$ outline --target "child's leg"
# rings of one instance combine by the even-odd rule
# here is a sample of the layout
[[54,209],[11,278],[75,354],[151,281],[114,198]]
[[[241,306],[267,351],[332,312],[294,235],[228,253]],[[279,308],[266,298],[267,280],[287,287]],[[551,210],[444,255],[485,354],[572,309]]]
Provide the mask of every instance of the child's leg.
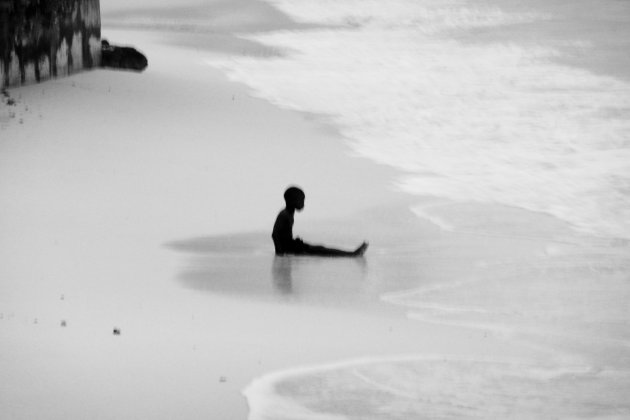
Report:
[[304,255],[330,256],[341,257],[354,257],[363,255],[368,246],[365,242],[354,251],[348,251],[316,245],[312,245],[304,243],[304,247],[302,251]]

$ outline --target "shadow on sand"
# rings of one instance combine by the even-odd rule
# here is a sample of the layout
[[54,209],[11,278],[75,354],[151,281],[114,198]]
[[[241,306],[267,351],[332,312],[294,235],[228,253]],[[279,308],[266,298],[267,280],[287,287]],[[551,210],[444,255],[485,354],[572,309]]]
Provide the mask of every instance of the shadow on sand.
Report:
[[378,300],[378,294],[371,292],[370,270],[366,258],[342,258],[299,256],[274,256],[268,233],[246,233],[240,234],[201,237],[171,242],[165,245],[176,251],[186,253],[189,257],[184,269],[178,274],[177,279],[184,287],[197,291],[236,297],[334,304],[355,301]]

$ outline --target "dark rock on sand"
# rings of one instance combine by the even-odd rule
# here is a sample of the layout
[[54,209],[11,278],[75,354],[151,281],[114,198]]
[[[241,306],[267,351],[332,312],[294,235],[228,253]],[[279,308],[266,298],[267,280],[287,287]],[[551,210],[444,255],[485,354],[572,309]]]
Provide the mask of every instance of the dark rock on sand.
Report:
[[148,65],[148,60],[142,53],[131,47],[123,47],[112,45],[111,46],[107,40],[101,40],[102,49],[101,66],[104,67],[139,71],[143,71]]

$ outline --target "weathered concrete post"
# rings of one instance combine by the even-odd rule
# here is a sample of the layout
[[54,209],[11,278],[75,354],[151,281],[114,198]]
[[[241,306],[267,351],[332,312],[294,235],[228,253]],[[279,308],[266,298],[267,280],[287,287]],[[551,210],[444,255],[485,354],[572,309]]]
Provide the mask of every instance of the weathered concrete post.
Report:
[[[0,0],[0,79],[0,85],[2,88],[5,84],[5,78],[9,71],[10,59],[11,55],[10,54],[11,50],[10,45],[9,17],[12,10],[12,1],[8,0]],[[8,80],[6,80],[6,84],[8,84]]]
[[85,68],[100,66],[101,52],[100,4],[98,0],[0,0],[0,86],[4,87],[42,81],[51,77],[58,77],[70,74]]

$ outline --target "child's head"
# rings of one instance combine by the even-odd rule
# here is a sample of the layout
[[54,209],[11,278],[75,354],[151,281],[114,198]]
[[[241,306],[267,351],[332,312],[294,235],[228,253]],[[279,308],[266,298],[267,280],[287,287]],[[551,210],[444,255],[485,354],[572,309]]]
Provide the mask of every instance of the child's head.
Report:
[[285,202],[288,207],[292,207],[298,210],[302,210],[304,206],[305,197],[305,193],[299,187],[291,186],[285,191],[284,196]]

